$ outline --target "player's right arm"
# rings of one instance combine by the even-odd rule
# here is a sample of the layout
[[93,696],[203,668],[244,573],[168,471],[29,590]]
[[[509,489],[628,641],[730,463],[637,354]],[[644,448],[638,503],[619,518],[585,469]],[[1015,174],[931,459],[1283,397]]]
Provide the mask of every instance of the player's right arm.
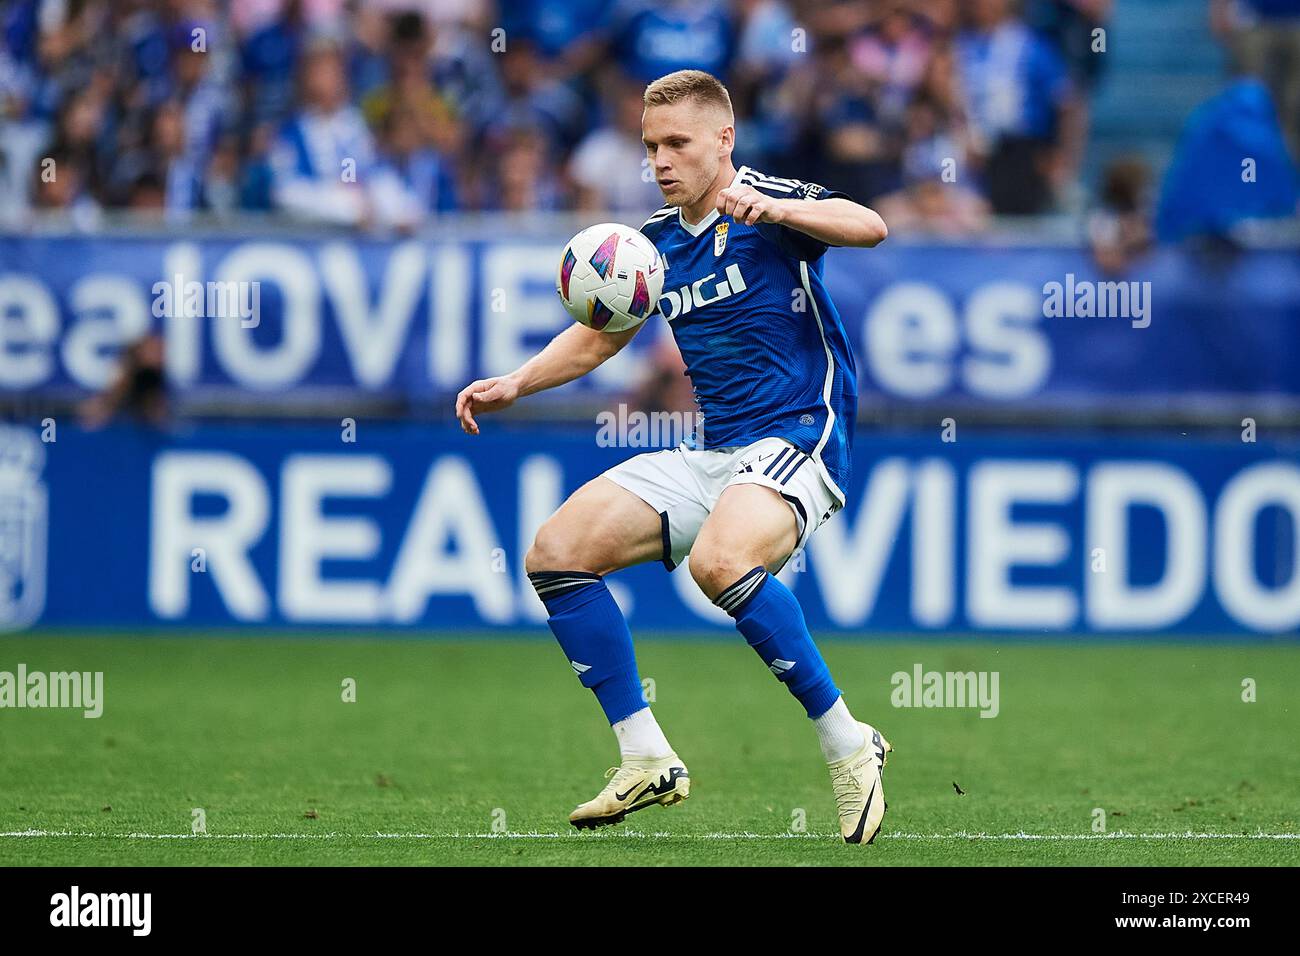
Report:
[[560,333],[538,354],[510,374],[475,381],[459,393],[456,402],[456,415],[464,431],[472,435],[480,433],[474,413],[499,411],[506,408],[522,397],[567,383],[588,373],[619,352],[632,338],[642,325],[617,333],[600,332],[575,323]]

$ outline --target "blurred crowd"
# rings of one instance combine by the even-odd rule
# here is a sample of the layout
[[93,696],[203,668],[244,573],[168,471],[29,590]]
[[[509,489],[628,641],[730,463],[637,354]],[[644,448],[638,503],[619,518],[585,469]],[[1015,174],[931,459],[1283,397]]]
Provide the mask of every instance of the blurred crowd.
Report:
[[604,209],[637,213],[660,203],[640,142],[641,90],[646,82],[681,67],[706,68],[729,83],[737,113],[738,162],[831,185],[884,207],[899,225],[915,220],[960,232],[978,228],[987,215],[1049,212],[1075,183],[1087,119],[1087,98],[1105,58],[1090,54],[1092,30],[1107,20],[1109,0],[383,0],[8,0],[0,27],[0,154],[4,215],[56,208],[89,225],[107,209],[148,211],[179,220],[201,210],[217,216],[269,211],[321,223],[404,230],[446,211]]
[[[183,220],[198,210],[217,217],[264,211],[317,223],[405,231],[443,212],[599,209],[636,214],[660,203],[639,139],[643,84],[680,67],[706,68],[729,84],[738,116],[737,162],[834,186],[878,207],[892,225],[956,233],[977,232],[990,217],[1082,208],[1078,176],[1087,131],[1089,97],[1107,60],[1093,51],[1113,0],[220,0],[8,0],[0,8],[0,219],[12,221],[34,210],[64,210],[76,223],[95,224],[107,209],[128,209]],[[1300,0],[1212,0],[1206,16],[1244,72],[1269,73],[1274,98],[1300,117]],[[1134,169],[1111,170],[1102,191],[1133,193]]]

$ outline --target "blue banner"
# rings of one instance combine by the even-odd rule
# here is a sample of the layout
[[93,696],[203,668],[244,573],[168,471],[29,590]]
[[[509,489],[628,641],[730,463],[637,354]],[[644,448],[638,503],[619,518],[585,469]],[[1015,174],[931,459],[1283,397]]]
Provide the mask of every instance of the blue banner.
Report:
[[[509,371],[528,358],[568,322],[554,293],[555,266],[566,235],[549,239],[447,240],[0,237],[0,392],[83,393],[109,383],[118,347],[152,329],[165,335],[168,379],[180,393],[303,394],[319,389],[420,400],[446,397],[476,378]],[[1207,260],[1173,248],[1158,249],[1116,277],[1101,274],[1085,251],[1073,248],[909,244],[891,241],[876,249],[830,250],[825,275],[858,357],[863,402],[881,403],[932,401],[1070,408],[1183,398],[1277,400],[1294,409],[1300,394],[1300,257],[1295,250],[1253,251]],[[622,392],[665,322],[656,317],[626,352],[559,393]]]
[[[167,434],[124,427],[103,431],[0,429],[0,618],[2,626],[266,626],[449,629],[540,626],[545,616],[524,575],[521,561],[536,528],[575,487],[640,448],[605,447],[590,428],[514,430],[492,421],[476,439],[449,429],[358,423],[355,432],[320,427],[208,426]],[[847,504],[782,571],[816,631],[1183,634],[1296,634],[1300,629],[1300,444],[1254,441],[994,437],[859,433]],[[648,565],[610,576],[611,586],[636,629],[728,628],[731,622],[702,596],[686,569]]]

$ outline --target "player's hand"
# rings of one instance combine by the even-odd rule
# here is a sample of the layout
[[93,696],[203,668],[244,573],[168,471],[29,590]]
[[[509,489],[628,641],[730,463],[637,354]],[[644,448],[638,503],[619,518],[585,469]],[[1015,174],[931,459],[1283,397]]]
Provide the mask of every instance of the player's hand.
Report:
[[744,223],[751,226],[759,223],[780,223],[783,210],[782,201],[766,195],[747,185],[723,188],[718,194],[717,209],[720,214],[731,216],[734,221]]
[[474,435],[479,434],[480,429],[474,417],[474,412],[491,412],[504,409],[513,404],[518,397],[518,387],[508,375],[474,381],[458,394],[456,402],[456,415],[463,430],[468,434]]

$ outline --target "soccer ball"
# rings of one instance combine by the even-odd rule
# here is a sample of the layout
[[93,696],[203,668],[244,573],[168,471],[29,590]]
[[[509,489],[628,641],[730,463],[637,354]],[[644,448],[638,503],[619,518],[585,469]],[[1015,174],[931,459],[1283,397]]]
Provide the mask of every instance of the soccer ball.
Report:
[[583,230],[567,244],[560,262],[556,288],[564,306],[575,321],[598,331],[619,332],[636,327],[653,312],[662,291],[664,270],[657,250],[650,240],[636,230],[617,223],[602,223]]

